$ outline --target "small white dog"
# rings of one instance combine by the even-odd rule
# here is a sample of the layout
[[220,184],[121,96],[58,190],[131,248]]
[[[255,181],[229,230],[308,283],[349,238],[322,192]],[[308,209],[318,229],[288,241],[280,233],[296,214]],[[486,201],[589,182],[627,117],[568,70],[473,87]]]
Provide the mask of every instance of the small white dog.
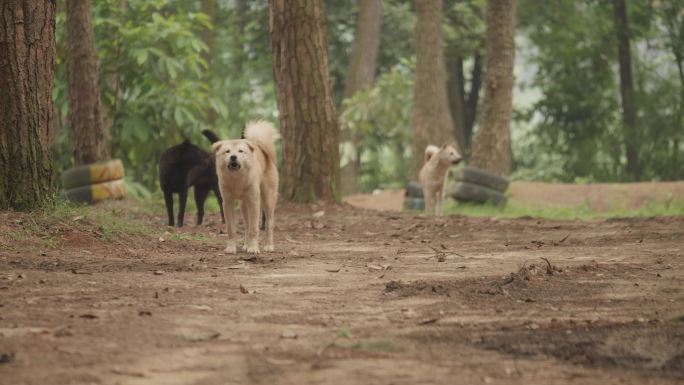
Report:
[[249,253],[259,254],[259,221],[263,209],[266,221],[266,244],[263,248],[264,251],[274,251],[273,235],[275,206],[277,202],[278,180],[278,173],[276,165],[275,141],[278,135],[273,125],[266,121],[254,121],[247,123],[243,132],[243,139],[221,141],[214,143],[212,147],[216,160],[216,167],[223,204],[228,240],[226,252],[235,254],[237,252],[236,239],[235,200],[241,201],[241,209],[246,228],[243,250]]
[[462,159],[461,154],[453,147],[445,144],[440,147],[429,145],[425,148],[424,164],[419,173],[419,181],[422,186],[425,204],[425,209],[427,213],[433,213],[440,217],[443,213],[443,204],[446,189],[448,172],[451,165],[459,163]]

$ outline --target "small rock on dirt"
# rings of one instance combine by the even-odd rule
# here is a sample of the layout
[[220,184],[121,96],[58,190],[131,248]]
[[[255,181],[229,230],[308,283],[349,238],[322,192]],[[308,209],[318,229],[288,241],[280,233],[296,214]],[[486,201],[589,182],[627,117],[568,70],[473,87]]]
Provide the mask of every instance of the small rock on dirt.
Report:
[[162,270],[157,270],[152,273],[155,275],[163,275],[164,273],[164,271]]
[[340,271],[342,269],[339,267],[333,267],[329,268],[326,268],[325,271],[327,272],[336,273]]
[[296,332],[290,331],[286,331],[282,333],[280,337],[284,339],[294,339],[298,338],[298,334]]
[[246,294],[250,293],[249,292],[243,285],[240,285],[239,288],[241,293]]
[[13,353],[0,353],[0,364],[7,364],[13,362],[15,358],[15,354]]

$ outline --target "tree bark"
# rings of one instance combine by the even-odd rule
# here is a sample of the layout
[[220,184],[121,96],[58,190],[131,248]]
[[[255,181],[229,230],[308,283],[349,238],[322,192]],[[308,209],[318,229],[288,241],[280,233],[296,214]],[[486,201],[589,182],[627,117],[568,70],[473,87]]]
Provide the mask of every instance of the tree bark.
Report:
[[[213,28],[204,28],[201,33],[201,38],[208,49],[201,54],[207,64],[207,68],[205,72],[205,80],[210,83],[213,73],[212,69],[213,53],[213,39],[214,35]],[[201,12],[208,16],[212,26],[214,25],[214,0],[201,0]],[[213,129],[218,118],[217,112],[212,108],[208,108],[205,115],[205,122],[209,128]],[[208,84],[209,92],[212,92],[211,84]]]
[[473,66],[470,79],[470,87],[466,96],[466,80],[464,75],[463,58],[459,56],[447,59],[447,68],[448,78],[447,82],[449,101],[449,106],[454,124],[454,135],[460,146],[460,150],[465,158],[469,159],[471,148],[473,132],[478,110],[480,89],[482,85],[482,58],[480,54],[476,52],[473,56]]
[[282,143],[283,166],[282,195],[286,200],[298,202],[338,201],[339,155],[339,131],[330,82],[324,19],[322,13],[320,0],[270,0],[270,29],[273,58],[273,68],[276,85]]
[[489,0],[487,4],[486,17],[486,52],[485,93],[483,113],[479,131],[475,134],[470,165],[500,175],[509,175],[512,167],[510,124],[512,116],[512,96],[514,81],[515,41],[516,0]]
[[0,209],[30,210],[43,207],[50,202],[54,192],[52,159],[50,150],[54,113],[51,96],[56,51],[55,38],[55,1],[39,0],[8,0],[0,2]]
[[637,124],[637,116],[636,105],[634,99],[634,91],[632,71],[630,43],[630,36],[627,12],[627,3],[623,0],[613,0],[615,26],[618,44],[618,55],[620,79],[620,87],[622,103],[623,132],[625,149],[627,161],[626,170],[628,175],[634,180],[641,180],[641,167],[639,159],[638,147],[640,142]]
[[92,11],[92,0],[67,0],[67,30],[68,34],[67,49],[67,68],[70,132],[75,164],[81,165],[109,159],[108,141],[110,136],[103,123],[103,110],[101,105],[100,92],[98,81],[98,60],[96,50]]
[[413,113],[413,139],[412,143],[413,163],[413,177],[417,178],[418,173],[423,164],[423,156],[426,146],[430,144],[441,145],[445,143],[454,144],[454,126],[448,104],[446,85],[447,80],[444,55],[442,29],[442,0],[415,0],[417,20],[415,30],[415,46],[417,58]]
[[454,136],[461,147],[459,149],[461,153],[465,153],[465,146],[466,142],[465,135],[465,110],[466,106],[465,85],[465,80],[463,64],[463,57],[459,55],[455,55],[447,59],[447,83],[448,97],[450,110],[454,124]]
[[[380,35],[382,16],[382,0],[359,0],[360,6],[357,24],[356,35],[351,54],[351,63],[345,83],[344,98],[348,98],[374,84],[380,40]],[[361,153],[362,137],[359,133],[354,133],[346,129],[341,132],[341,142],[351,142],[355,149],[355,157],[349,160],[346,165],[341,168],[341,192],[343,196],[352,194],[358,191],[359,158]]]

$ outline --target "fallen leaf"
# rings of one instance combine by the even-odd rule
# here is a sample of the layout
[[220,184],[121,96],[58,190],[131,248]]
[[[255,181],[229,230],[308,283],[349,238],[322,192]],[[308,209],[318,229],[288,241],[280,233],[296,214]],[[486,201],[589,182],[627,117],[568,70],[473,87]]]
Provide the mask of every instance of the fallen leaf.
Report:
[[249,293],[247,289],[242,285],[240,285],[239,288],[241,293],[246,294],[248,294]]
[[324,216],[325,215],[325,211],[321,210],[322,211],[319,211],[313,214],[313,217],[316,218],[320,218]]
[[93,314],[87,313],[88,314],[83,314],[79,316],[80,318],[87,319],[95,319],[99,318],[98,316]]

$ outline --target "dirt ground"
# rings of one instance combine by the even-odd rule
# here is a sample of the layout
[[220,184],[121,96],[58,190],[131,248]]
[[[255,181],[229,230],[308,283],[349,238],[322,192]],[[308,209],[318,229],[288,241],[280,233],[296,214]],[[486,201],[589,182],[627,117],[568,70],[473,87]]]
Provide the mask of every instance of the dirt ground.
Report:
[[[102,229],[80,217],[49,226],[27,214],[0,213],[0,383],[4,385],[35,384],[602,384],[683,384],[684,376],[684,217],[571,221],[455,217],[430,218],[414,213],[366,210],[349,206],[280,205],[277,212],[276,252],[253,256],[222,254],[225,238],[215,213],[204,227],[188,226],[171,235],[161,216],[139,214],[155,230],[149,235],[103,237]],[[101,208],[129,217],[126,202]],[[33,229],[30,236],[20,237],[27,229]]]
[[[547,183],[541,182],[512,182],[507,192],[510,200],[524,206],[576,207],[585,206],[593,211],[602,212],[614,210],[639,209],[650,203],[662,203],[672,200],[684,200],[684,181],[672,182],[606,183],[582,184]],[[379,210],[401,211],[404,197],[404,190],[384,190],[374,194],[360,194],[348,197],[345,201],[354,206]]]

